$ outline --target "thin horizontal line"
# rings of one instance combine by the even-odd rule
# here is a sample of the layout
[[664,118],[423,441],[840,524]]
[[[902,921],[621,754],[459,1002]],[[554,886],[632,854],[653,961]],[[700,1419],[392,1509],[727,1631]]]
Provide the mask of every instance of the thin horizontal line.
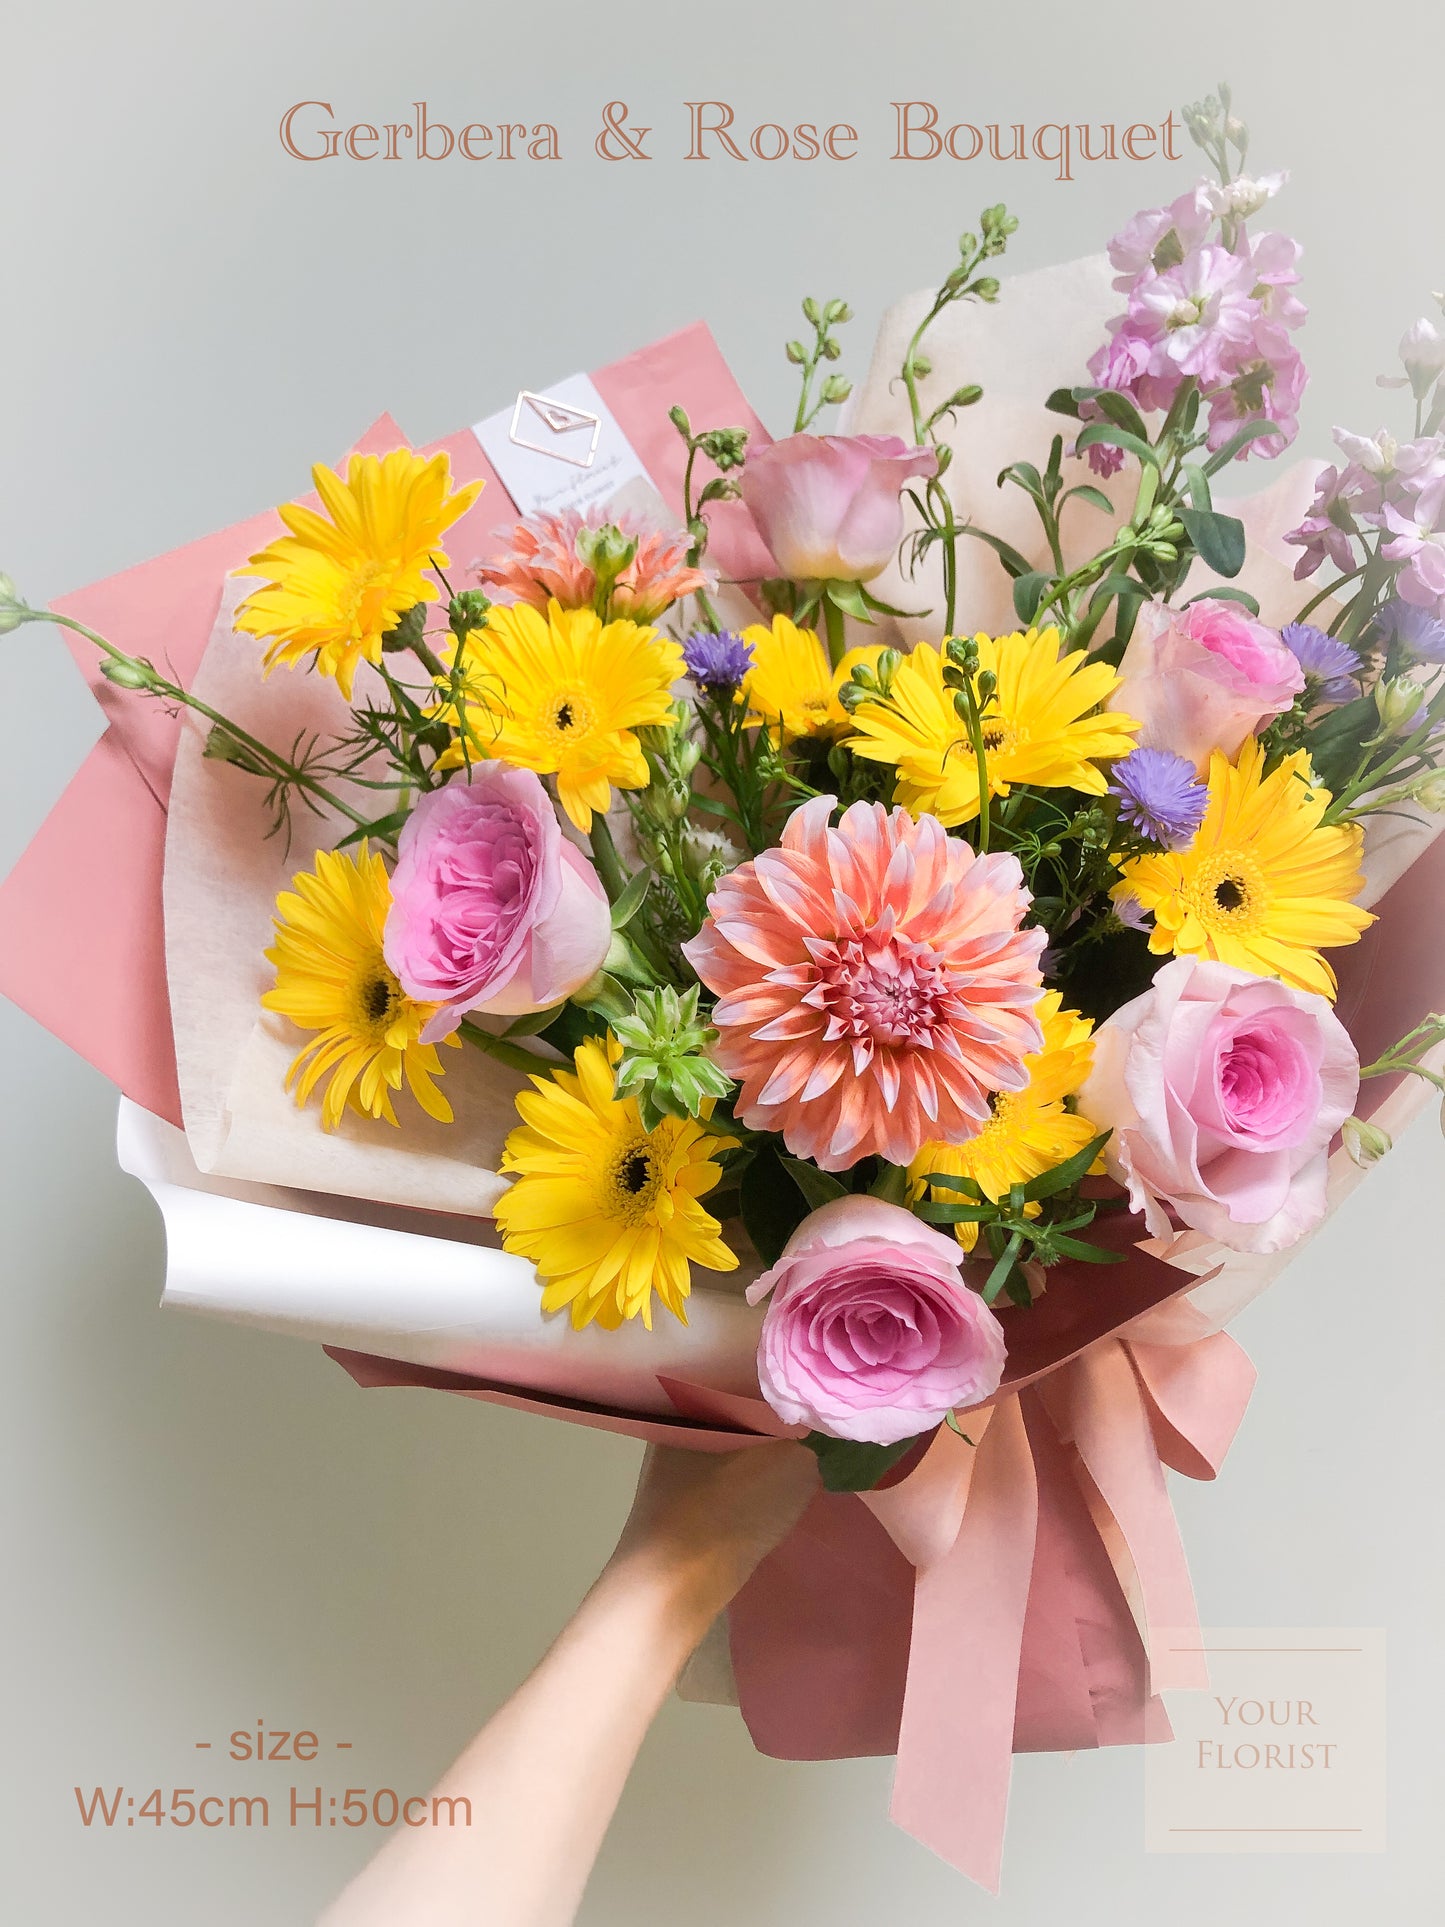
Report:
[[198,1742],[194,1743],[197,1750],[209,1750],[213,1744],[209,1742]]

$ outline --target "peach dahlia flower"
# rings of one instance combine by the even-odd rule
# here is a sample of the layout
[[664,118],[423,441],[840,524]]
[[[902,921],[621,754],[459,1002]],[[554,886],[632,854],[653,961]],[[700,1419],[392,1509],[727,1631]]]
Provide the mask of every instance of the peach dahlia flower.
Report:
[[989,1094],[1025,1087],[1024,1057],[1042,1046],[1034,1008],[1042,988],[1038,963],[1046,933],[1019,927],[1031,901],[1015,857],[977,854],[933,817],[857,802],[830,828],[835,799],[818,796],[792,814],[779,845],[728,874],[710,898],[708,922],[684,950],[703,983],[716,993],[717,1062],[742,1085],[736,1114],[747,1127],[781,1133],[789,1150],[829,1170],[843,1170],[869,1154],[906,1165],[926,1140],[959,1143],[973,1136],[990,1116]]

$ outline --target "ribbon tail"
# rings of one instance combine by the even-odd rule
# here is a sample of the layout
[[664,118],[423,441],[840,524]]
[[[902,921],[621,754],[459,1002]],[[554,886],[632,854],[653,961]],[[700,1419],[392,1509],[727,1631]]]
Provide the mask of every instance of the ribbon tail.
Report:
[[901,1724],[891,1812],[893,1821],[991,1893],[998,1893],[1011,1767],[1021,1642],[1035,1548],[1037,1489],[1032,1455],[1017,1397],[999,1403],[979,1450],[961,1528],[950,1550],[918,1575],[914,1596],[912,1642]]

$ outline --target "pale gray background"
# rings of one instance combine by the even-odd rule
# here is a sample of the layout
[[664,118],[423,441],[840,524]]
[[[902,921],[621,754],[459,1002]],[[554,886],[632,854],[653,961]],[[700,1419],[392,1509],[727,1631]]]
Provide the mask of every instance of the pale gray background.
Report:
[[[37,602],[287,497],[385,406],[419,442],[705,313],[754,403],[779,426],[793,389],[779,352],[803,292],[848,294],[856,372],[883,304],[945,270],[955,233],[1003,195],[1024,219],[1010,258],[1025,268],[1091,249],[1137,207],[1179,191],[1185,170],[1117,164],[1056,186],[1043,165],[890,165],[892,97],[931,96],[950,120],[1154,120],[1227,73],[1255,127],[1258,165],[1295,169],[1279,218],[1308,244],[1313,445],[1336,419],[1372,429],[1390,404],[1372,389],[1400,331],[1445,279],[1439,192],[1440,15],[1437,4],[974,4],[796,6],[761,0],[687,9],[653,0],[530,8],[433,0],[139,0],[7,5],[3,9],[3,459],[0,563]],[[112,1165],[113,1093],[15,1009],[1,1006],[5,1415],[9,1464],[5,1828],[14,1835],[7,1917],[34,1927],[294,1927],[345,1877],[366,1835],[81,1832],[73,1783],[264,1785],[191,1746],[256,1718],[355,1740],[348,1778],[420,1790],[533,1660],[595,1571],[624,1512],[638,1455],[631,1443],[422,1393],[360,1394],[314,1349],[156,1313],[161,1237],[149,1200]],[[679,1922],[850,1927],[887,1920],[1238,1923],[1424,1921],[1438,1877],[1441,1568],[1437,1528],[1440,1140],[1431,1115],[1312,1252],[1239,1324],[1263,1381],[1220,1485],[1177,1493],[1205,1617],[1217,1624],[1387,1626],[1392,1663],[1391,1850],[1383,1857],[1155,1859],[1142,1855],[1140,1761],[1126,1752],[1018,1764],[1003,1900],[978,1893],[886,1823],[887,1762],[788,1767],[756,1758],[731,1712],[670,1704],[643,1754],[582,1914],[589,1927]],[[438,118],[559,122],[563,164],[297,165],[277,145],[280,111],[308,95],[332,101],[340,120],[402,118],[420,95]],[[0,868],[9,866],[80,759],[96,723],[54,636],[6,638]],[[866,139],[850,165],[682,165],[682,99],[720,95],[751,119],[852,119]],[[602,103],[618,95],[656,129],[652,164],[603,165],[590,150]]]

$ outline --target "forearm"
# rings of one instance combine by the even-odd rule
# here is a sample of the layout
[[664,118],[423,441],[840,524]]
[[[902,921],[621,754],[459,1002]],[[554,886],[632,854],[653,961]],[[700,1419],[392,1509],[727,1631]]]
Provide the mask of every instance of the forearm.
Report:
[[435,1792],[455,1798],[458,1817],[470,1810],[470,1824],[398,1833],[324,1916],[323,1927],[439,1927],[486,1922],[488,1927],[563,1927],[572,1920],[598,1849],[645,1734],[685,1662],[728,1595],[720,1576],[695,1563],[621,1549],[542,1662],[443,1777]]

